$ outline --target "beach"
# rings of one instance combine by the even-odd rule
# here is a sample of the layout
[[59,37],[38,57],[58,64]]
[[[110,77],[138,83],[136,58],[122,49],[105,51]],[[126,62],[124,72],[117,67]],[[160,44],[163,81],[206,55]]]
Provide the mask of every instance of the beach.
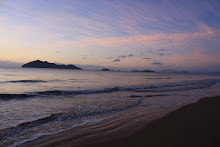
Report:
[[[161,118],[151,121],[149,124],[145,125],[143,119],[138,122],[127,123],[127,125],[122,127],[120,126],[125,122],[117,120],[117,123],[112,122],[112,120],[108,123],[99,123],[95,125],[91,124],[81,127],[75,128],[53,135],[49,136],[45,136],[33,141],[29,142],[25,144],[21,145],[22,147],[33,146],[97,146],[149,146],[153,147],[168,146],[166,147],[176,146],[180,147],[181,146],[203,146],[216,147],[220,145],[219,135],[220,131],[220,106],[220,95],[215,97],[210,97],[201,99],[196,103],[189,104],[181,107],[177,110],[173,111],[166,115]],[[100,125],[106,125],[105,127],[101,127]]]
[[194,146],[215,147],[220,146],[219,134],[220,132],[220,114],[219,116],[220,110],[220,96],[214,97],[204,98],[200,100],[196,103],[184,106],[177,110],[172,112],[164,117],[154,121],[136,133],[128,137],[109,141],[107,142],[99,143],[91,145],[92,146],[152,146],[159,147],[162,146],[168,146],[166,147],[177,146],[179,147],[184,146]]

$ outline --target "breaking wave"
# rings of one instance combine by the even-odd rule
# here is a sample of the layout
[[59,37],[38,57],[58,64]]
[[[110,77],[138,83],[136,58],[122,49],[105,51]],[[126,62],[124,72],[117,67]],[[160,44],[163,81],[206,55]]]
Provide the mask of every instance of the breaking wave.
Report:
[[33,97],[37,96],[36,95],[26,94],[0,94],[0,100],[5,100],[18,99],[23,99]]
[[100,105],[89,103],[87,103],[81,104],[65,113],[51,114],[50,116],[33,121],[23,123],[15,127],[12,127],[0,130],[0,140],[1,140],[5,139],[12,135],[17,134],[23,131],[33,127],[40,126],[40,125],[54,121],[62,121],[74,119],[91,116],[117,112],[127,110],[127,109],[131,109],[140,105],[141,105],[142,101],[141,100],[143,99],[138,99],[140,100],[131,101],[127,101],[123,103],[121,102],[116,102],[111,104],[111,106]]
[[0,100],[1,100],[22,99],[35,97],[38,96],[58,95],[69,95],[88,94],[94,94],[105,93],[109,93],[117,91],[126,91],[145,92],[163,92],[178,91],[191,90],[196,89],[207,88],[215,84],[220,81],[220,80],[201,80],[203,81],[198,81],[182,83],[177,83],[160,85],[156,85],[140,86],[120,87],[106,88],[102,89],[84,90],[56,90],[46,91],[34,92],[22,94],[0,94]]
[[17,80],[15,81],[7,81],[5,82],[14,83],[35,83],[42,82],[46,82],[48,81],[38,80]]

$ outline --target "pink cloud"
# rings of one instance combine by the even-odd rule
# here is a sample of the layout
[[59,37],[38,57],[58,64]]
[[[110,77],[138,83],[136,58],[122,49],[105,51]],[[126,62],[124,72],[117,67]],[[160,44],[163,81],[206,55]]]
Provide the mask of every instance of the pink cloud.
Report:
[[82,41],[87,43],[91,45],[92,44],[97,44],[105,46],[114,46],[128,44],[139,44],[150,45],[154,45],[158,43],[158,42],[169,41],[182,41],[190,39],[194,39],[198,38],[207,37],[209,38],[215,36],[213,29],[205,25],[201,25],[200,27],[201,31],[199,32],[186,33],[170,34],[164,34],[164,33],[152,35],[140,35],[128,37],[121,37],[103,38],[93,38],[82,40]]
[[176,67],[178,66],[193,67],[197,68],[202,67],[215,66],[219,66],[220,60],[218,56],[210,56],[203,54],[200,53],[196,51],[197,52],[195,52],[190,56],[185,56],[177,55],[169,57],[166,61],[166,63],[170,66],[176,66]]

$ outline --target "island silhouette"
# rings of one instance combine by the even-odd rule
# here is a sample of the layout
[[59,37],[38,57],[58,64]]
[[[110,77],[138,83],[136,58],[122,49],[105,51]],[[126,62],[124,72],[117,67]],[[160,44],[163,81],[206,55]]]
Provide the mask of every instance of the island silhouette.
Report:
[[49,68],[64,69],[75,69],[82,70],[82,69],[76,66],[71,64],[66,65],[62,64],[64,65],[58,65],[54,63],[50,63],[46,61],[43,61],[38,60],[34,61],[27,63],[23,65],[22,66],[22,67],[29,68]]
[[138,70],[132,70],[132,72],[154,72],[156,71],[148,70],[140,70],[142,71]]
[[101,70],[103,71],[110,71],[110,69],[105,68],[103,69]]

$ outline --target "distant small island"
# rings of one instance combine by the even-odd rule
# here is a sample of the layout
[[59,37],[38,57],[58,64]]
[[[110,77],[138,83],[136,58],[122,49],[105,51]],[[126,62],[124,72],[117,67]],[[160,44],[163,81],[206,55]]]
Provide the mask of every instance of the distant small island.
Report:
[[104,68],[106,69],[102,69],[102,71],[110,71],[110,69]]
[[132,72],[154,72],[156,71],[148,70],[140,70],[142,71],[138,70],[132,70]]
[[33,68],[49,68],[64,69],[75,69],[82,70],[81,68],[77,67],[76,66],[71,64],[65,65],[58,65],[54,63],[50,63],[46,61],[43,61],[37,60],[35,61],[34,61],[27,63],[23,65],[22,66],[22,67]]

